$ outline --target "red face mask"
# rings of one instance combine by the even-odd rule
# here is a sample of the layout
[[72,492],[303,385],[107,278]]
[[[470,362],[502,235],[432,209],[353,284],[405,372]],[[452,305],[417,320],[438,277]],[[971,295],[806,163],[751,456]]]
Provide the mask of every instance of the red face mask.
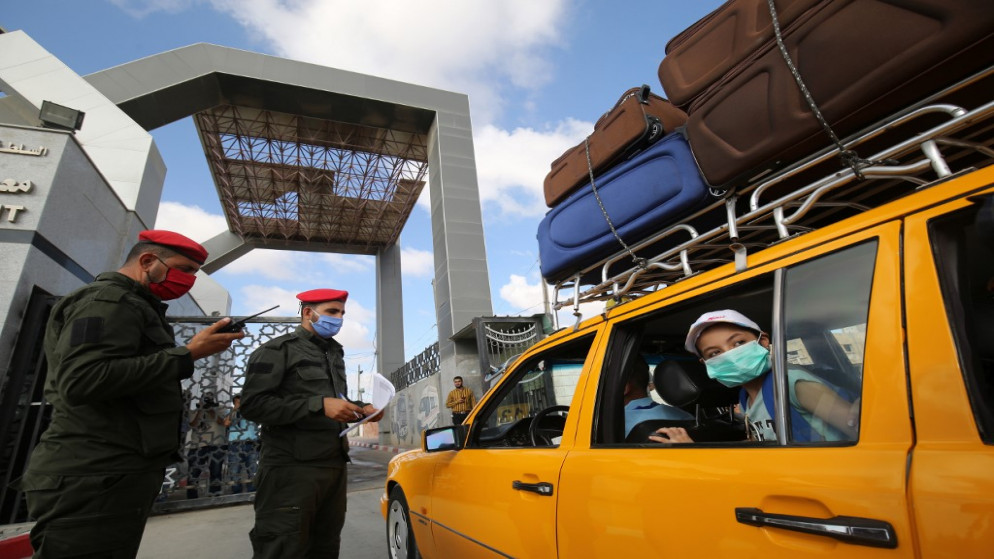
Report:
[[148,289],[155,295],[164,300],[171,300],[179,298],[188,293],[194,284],[196,279],[195,275],[186,273],[176,269],[168,267],[160,258],[156,257],[163,265],[167,267],[167,272],[165,278],[159,282],[149,282]]

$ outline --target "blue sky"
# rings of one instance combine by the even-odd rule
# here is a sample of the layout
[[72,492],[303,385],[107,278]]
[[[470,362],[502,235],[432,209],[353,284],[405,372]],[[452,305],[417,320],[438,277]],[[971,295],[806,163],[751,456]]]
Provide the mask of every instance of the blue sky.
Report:
[[[81,76],[157,53],[195,43],[206,42],[466,93],[470,99],[494,314],[500,315],[533,314],[543,311],[535,229],[546,211],[541,186],[550,162],[590,132],[596,119],[613,105],[624,90],[646,83],[662,95],[656,72],[668,40],[721,4],[721,0],[632,0],[622,3],[599,0],[442,0],[358,2],[330,0],[3,0],[0,25],[9,31],[23,30]],[[279,303],[281,315],[296,312],[294,293],[319,286],[350,290],[346,325],[339,337],[346,347],[350,372],[361,363],[365,371],[373,367],[375,328],[375,274],[373,257],[278,251],[255,251],[212,276],[231,292],[234,314],[248,314]],[[169,169],[156,227],[176,229],[204,241],[226,228],[220,206],[192,121],[188,118],[151,132]],[[432,250],[428,209],[421,201],[402,233],[405,355],[409,358],[437,340],[431,284]]]

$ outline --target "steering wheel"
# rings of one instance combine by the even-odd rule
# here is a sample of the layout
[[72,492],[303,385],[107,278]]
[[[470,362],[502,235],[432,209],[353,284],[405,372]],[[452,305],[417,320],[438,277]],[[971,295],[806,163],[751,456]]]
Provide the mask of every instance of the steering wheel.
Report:
[[[553,446],[552,437],[547,434],[551,432],[557,434],[561,434],[561,430],[542,429],[540,425],[545,418],[551,414],[565,412],[569,412],[569,406],[563,405],[556,405],[544,409],[537,413],[532,419],[529,425],[528,430],[529,438],[534,446]],[[566,418],[563,418],[564,423]]]

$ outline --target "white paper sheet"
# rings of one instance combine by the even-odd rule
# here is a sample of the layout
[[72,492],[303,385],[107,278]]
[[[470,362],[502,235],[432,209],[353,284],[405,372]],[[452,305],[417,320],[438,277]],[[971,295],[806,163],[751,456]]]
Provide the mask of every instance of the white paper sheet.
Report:
[[[372,373],[372,383],[370,403],[377,412],[381,412],[390,404],[396,393],[395,388],[389,380],[377,373]],[[374,413],[353,424],[347,429],[342,432],[339,436],[345,436],[350,432],[354,431],[362,424],[368,421],[378,413]]]

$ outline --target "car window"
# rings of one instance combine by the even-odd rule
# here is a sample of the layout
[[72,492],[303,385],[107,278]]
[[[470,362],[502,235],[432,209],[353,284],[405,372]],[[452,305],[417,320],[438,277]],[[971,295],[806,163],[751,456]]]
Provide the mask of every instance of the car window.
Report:
[[975,206],[932,220],[929,223],[929,234],[949,323],[953,333],[970,401],[981,438],[986,444],[994,444],[994,237],[994,224],[977,222],[978,212]]
[[711,291],[685,304],[670,306],[636,319],[616,324],[608,347],[598,392],[599,410],[593,444],[652,444],[648,437],[661,427],[686,428],[695,443],[739,443],[747,440],[743,415],[735,409],[738,400],[739,388],[725,386],[710,378],[700,358],[684,349],[688,328],[702,313],[723,309],[736,309],[764,326],[772,322],[773,274],[766,274],[723,289]]
[[[553,446],[558,444],[565,423],[564,419],[580,378],[584,363],[592,345],[593,337],[589,336],[552,348],[516,366],[505,381],[498,386],[496,395],[488,399],[485,408],[477,415],[472,436],[478,446]],[[532,426],[533,422],[539,415],[538,424]]]
[[[771,445],[776,443],[775,375],[770,372],[783,354],[790,405],[788,443],[795,444],[856,441],[858,437],[866,327],[877,244],[873,240],[717,290],[708,291],[686,303],[670,306],[614,327],[598,393],[600,413],[594,435],[594,444],[656,444],[648,438],[664,427],[684,429],[693,444],[752,444]],[[751,331],[750,340],[770,351],[767,371],[742,382],[716,381],[708,363],[684,347],[690,325],[706,313],[730,309],[742,314],[759,326],[761,332]],[[782,273],[783,349],[771,342],[774,326],[775,276]]]
[[795,443],[834,441],[855,441],[858,437],[866,328],[877,243],[870,241],[785,269],[784,308],[787,376],[791,406],[789,440]]

